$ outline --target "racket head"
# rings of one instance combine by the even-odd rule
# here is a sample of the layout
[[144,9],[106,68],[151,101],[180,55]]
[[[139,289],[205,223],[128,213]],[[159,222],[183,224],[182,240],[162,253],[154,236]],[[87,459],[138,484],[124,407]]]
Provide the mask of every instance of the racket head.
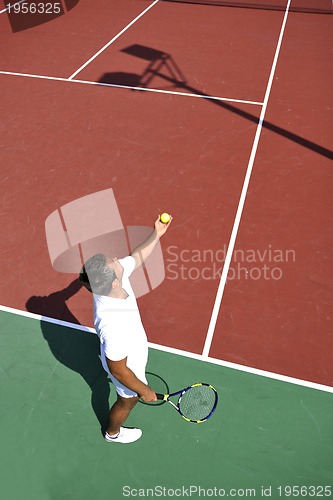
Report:
[[218,402],[218,394],[216,390],[212,385],[205,383],[196,383],[184,389],[179,396],[177,407],[180,414],[187,421],[193,423],[201,423],[207,421],[215,412]]

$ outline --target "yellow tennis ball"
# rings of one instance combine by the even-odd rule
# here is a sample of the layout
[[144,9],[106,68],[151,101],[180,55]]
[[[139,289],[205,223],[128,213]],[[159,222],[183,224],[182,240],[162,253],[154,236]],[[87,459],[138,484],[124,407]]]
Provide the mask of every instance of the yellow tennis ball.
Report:
[[170,220],[171,217],[170,216],[168,213],[162,213],[160,216],[160,221],[165,224],[167,224]]

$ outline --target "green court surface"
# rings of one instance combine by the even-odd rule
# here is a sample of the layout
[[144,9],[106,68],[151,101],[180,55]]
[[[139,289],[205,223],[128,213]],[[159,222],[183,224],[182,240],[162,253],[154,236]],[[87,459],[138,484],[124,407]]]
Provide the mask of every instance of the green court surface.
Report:
[[139,403],[126,424],[143,428],[143,437],[132,445],[108,444],[102,437],[100,428],[105,418],[108,406],[114,399],[115,393],[100,365],[98,338],[93,334],[3,312],[0,358],[1,376],[1,497],[5,500],[104,500],[140,497],[146,498],[171,497],[200,498],[229,496],[235,498],[291,498],[284,487],[303,486],[302,498],[328,497],[330,489],[320,489],[332,485],[333,455],[333,431],[332,427],[333,401],[331,394],[156,350],[151,350],[148,371],[158,374],[166,380],[172,391],[197,381],[208,381],[218,389],[220,400],[215,415],[203,424],[186,423],[169,404],[150,406]]

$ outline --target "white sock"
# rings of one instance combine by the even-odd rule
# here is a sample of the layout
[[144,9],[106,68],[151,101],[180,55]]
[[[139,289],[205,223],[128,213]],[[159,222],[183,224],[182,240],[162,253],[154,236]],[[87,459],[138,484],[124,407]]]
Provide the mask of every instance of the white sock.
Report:
[[113,435],[110,435],[107,431],[106,434],[110,439],[115,439],[119,436],[120,432],[117,433]]

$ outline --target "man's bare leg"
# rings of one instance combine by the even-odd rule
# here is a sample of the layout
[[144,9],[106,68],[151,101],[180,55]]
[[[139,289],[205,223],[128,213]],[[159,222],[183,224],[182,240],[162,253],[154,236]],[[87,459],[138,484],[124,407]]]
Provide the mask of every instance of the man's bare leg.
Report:
[[114,436],[119,432],[121,427],[127,418],[130,412],[138,402],[138,397],[123,398],[117,394],[117,400],[111,408],[109,412],[109,418],[108,423],[107,432],[110,436]]

